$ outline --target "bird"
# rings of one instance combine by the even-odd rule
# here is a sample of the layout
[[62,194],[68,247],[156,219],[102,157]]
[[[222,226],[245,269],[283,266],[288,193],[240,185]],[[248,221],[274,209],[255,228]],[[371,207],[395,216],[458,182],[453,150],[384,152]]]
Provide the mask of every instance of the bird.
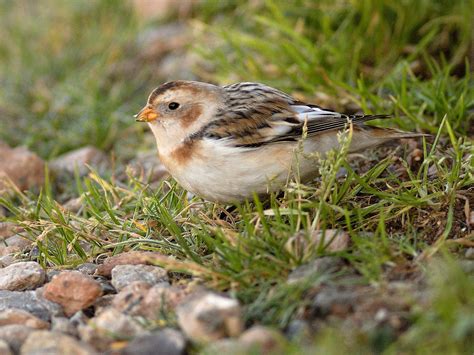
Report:
[[338,135],[352,126],[352,137],[349,148],[349,153],[357,152],[395,139],[421,137],[426,135],[366,125],[367,121],[392,117],[385,114],[366,115],[362,114],[344,114],[301,101],[275,88],[257,82],[241,82],[224,86],[195,81],[176,80],[164,83],[153,90],[148,97],[146,105],[135,115],[136,121],[148,123],[156,139],[159,159],[174,179],[188,191],[209,201],[224,203],[238,202],[284,188],[290,173],[297,169],[300,180],[305,183],[318,175],[318,165],[313,156],[323,156],[333,149],[342,149]]

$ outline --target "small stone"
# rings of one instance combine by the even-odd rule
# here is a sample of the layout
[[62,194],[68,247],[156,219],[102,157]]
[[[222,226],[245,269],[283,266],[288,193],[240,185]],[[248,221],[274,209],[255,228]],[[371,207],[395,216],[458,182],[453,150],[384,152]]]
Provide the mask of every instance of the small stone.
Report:
[[61,355],[65,354],[72,355],[88,355],[97,354],[95,350],[91,348],[88,344],[78,341],[72,337],[58,332],[52,332],[42,330],[44,331],[35,331],[30,334],[24,343],[21,348],[21,355]]
[[155,252],[132,251],[130,252],[122,253],[105,259],[104,263],[98,266],[96,273],[101,276],[110,277],[112,272],[113,268],[118,265],[127,265],[152,264],[153,259],[166,259],[165,255]]
[[95,315],[97,315],[101,313],[112,306],[112,303],[116,296],[116,294],[108,294],[106,295],[101,296],[103,297],[98,298],[94,304],[94,311]]
[[9,237],[10,238],[5,239],[5,244],[10,247],[18,247],[21,251],[31,247],[32,243],[32,241],[18,234],[13,235]]
[[346,250],[348,247],[350,239],[348,233],[344,231],[333,229],[329,229],[324,231],[314,231],[311,235],[311,244],[315,247],[322,247],[327,252],[337,252]]
[[287,327],[285,333],[288,338],[292,340],[300,342],[304,341],[310,343],[312,336],[312,332],[310,326],[307,321],[296,319],[290,322]]
[[52,319],[51,330],[55,332],[59,332],[62,333],[76,337],[78,336],[78,332],[77,329],[72,322],[68,318],[64,317],[53,317]]
[[117,339],[128,339],[136,336],[144,332],[144,328],[131,317],[123,314],[112,308],[110,308],[105,310],[95,317],[89,320],[88,325],[90,327],[96,332],[98,336],[110,338],[110,340]]
[[279,331],[262,326],[257,325],[245,331],[239,338],[239,342],[248,345],[254,352],[258,349],[257,353],[266,354],[282,353],[285,344],[285,340],[283,336]]
[[21,249],[15,246],[0,246],[0,254],[1,256],[5,256],[10,255],[8,256],[13,256],[13,255],[21,252]]
[[463,271],[467,274],[474,274],[474,260],[466,259],[465,260],[461,260],[459,261],[459,265]]
[[7,325],[0,327],[0,339],[6,342],[14,353],[18,353],[22,345],[30,334],[36,330],[25,325],[15,324],[11,325]]
[[288,277],[288,283],[293,283],[305,280],[313,276],[325,274],[332,273],[339,270],[344,264],[342,259],[338,257],[331,256],[327,256],[318,258],[306,264],[301,265],[290,273]]
[[299,257],[306,257],[308,254],[320,249],[320,248],[326,252],[339,252],[347,249],[350,239],[347,232],[333,229],[329,229],[325,231],[317,230],[308,235],[307,231],[300,231],[296,233],[289,239],[285,245],[285,248],[292,254]]
[[109,165],[108,159],[104,152],[92,146],[87,146],[82,148],[69,152],[58,157],[49,163],[50,170],[59,175],[64,174],[75,174],[76,168],[80,176],[84,176],[88,174],[89,170],[88,165],[100,172],[105,171]]
[[474,259],[474,248],[468,248],[465,253],[465,258],[468,259],[472,259],[470,260]]
[[84,202],[82,197],[77,197],[69,200],[62,205],[63,208],[71,212],[76,213],[80,211],[84,206]]
[[168,278],[167,271],[161,267],[149,265],[118,265],[112,269],[112,285],[119,291],[131,283],[139,281],[149,283],[147,284],[153,285],[157,284],[161,282],[168,282]]
[[0,142],[0,193],[5,192],[12,191],[11,183],[21,190],[26,190],[31,188],[40,187],[44,181],[44,162],[35,154],[22,147],[14,148],[10,148],[5,144]]
[[22,231],[22,228],[13,223],[9,222],[0,222],[0,240],[9,238],[10,237]]
[[16,259],[14,255],[6,255],[0,257],[0,268],[4,268],[15,263],[16,261]]
[[140,336],[132,340],[125,348],[120,351],[120,355],[181,355],[186,353],[186,340],[181,332],[170,328],[165,329],[149,334],[151,335]]
[[39,329],[49,329],[49,323],[46,322],[33,315],[30,313],[20,309],[8,309],[0,312],[0,326],[15,324],[20,324],[25,325],[32,328]]
[[52,315],[62,315],[62,308],[58,305],[43,298],[41,288],[34,291],[25,291],[21,292],[13,291],[0,291],[0,311],[2,311],[14,308],[24,310],[45,321],[49,321]]
[[138,314],[143,316],[148,319],[156,319],[160,314],[163,309],[172,310],[174,311],[178,305],[187,297],[187,292],[179,287],[173,286],[166,286],[158,284],[149,289],[142,302],[142,305],[138,311]]
[[219,339],[227,336],[234,337],[240,335],[243,329],[243,324],[241,307],[236,300],[213,293],[209,292],[191,295],[175,308],[178,319],[178,324],[188,337],[197,342],[207,342]]
[[0,290],[19,291],[34,289],[42,285],[45,280],[45,272],[39,264],[35,262],[19,262],[1,269],[0,270]]
[[95,274],[96,271],[98,266],[96,264],[92,263],[85,263],[80,265],[75,269],[78,271],[86,275],[87,275],[91,276]]
[[113,298],[112,302],[112,306],[116,309],[125,314],[134,315],[138,314],[143,306],[143,301],[151,286],[151,285],[145,282],[138,281],[132,283],[124,288]]
[[44,297],[49,300],[57,303],[63,306],[64,312],[68,317],[80,310],[88,307],[94,303],[96,299],[102,295],[102,291],[100,285],[90,277],[85,275],[77,271],[63,271],[58,276],[53,277],[52,281],[45,285],[44,292]]
[[13,354],[8,343],[3,340],[0,340],[0,355],[13,355]]

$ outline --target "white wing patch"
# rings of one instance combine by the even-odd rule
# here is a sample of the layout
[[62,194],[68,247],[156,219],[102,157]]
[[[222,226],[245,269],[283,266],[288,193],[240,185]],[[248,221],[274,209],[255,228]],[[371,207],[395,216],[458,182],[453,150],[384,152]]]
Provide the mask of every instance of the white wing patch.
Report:
[[296,113],[296,118],[302,122],[306,121],[310,121],[323,118],[341,118],[343,115],[337,112],[325,110],[318,107],[312,107],[304,105],[291,105],[291,107]]

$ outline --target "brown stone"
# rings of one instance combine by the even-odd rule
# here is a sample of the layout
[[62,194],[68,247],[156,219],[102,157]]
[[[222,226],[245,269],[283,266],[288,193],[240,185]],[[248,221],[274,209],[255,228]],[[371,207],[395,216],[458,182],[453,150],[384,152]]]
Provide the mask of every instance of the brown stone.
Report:
[[43,296],[47,299],[63,306],[65,315],[69,316],[80,310],[88,307],[93,304],[96,299],[102,295],[102,290],[98,282],[87,276],[77,271],[63,271],[52,279],[49,283],[45,285]]
[[113,268],[118,265],[130,265],[147,264],[149,265],[153,263],[153,259],[161,259],[165,260],[166,257],[159,253],[155,252],[132,251],[110,257],[106,259],[103,264],[99,265],[96,274],[103,276],[110,277],[112,272]]
[[11,148],[0,141],[0,193],[5,192],[12,191],[13,187],[11,186],[10,182],[14,184],[18,189],[23,190],[41,186],[44,181],[44,162],[35,154],[29,151],[25,147]]
[[8,309],[0,312],[0,326],[15,324],[20,324],[25,325],[32,328],[39,329],[49,329],[49,323],[42,320],[35,316],[30,313],[20,309]]

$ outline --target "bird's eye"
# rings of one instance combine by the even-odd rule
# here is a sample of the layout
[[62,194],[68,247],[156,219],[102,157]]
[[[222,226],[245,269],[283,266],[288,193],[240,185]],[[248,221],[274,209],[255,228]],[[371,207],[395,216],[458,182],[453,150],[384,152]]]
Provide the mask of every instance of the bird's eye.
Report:
[[175,102],[171,102],[170,104],[169,102],[168,108],[171,110],[175,110],[180,106],[179,103]]

